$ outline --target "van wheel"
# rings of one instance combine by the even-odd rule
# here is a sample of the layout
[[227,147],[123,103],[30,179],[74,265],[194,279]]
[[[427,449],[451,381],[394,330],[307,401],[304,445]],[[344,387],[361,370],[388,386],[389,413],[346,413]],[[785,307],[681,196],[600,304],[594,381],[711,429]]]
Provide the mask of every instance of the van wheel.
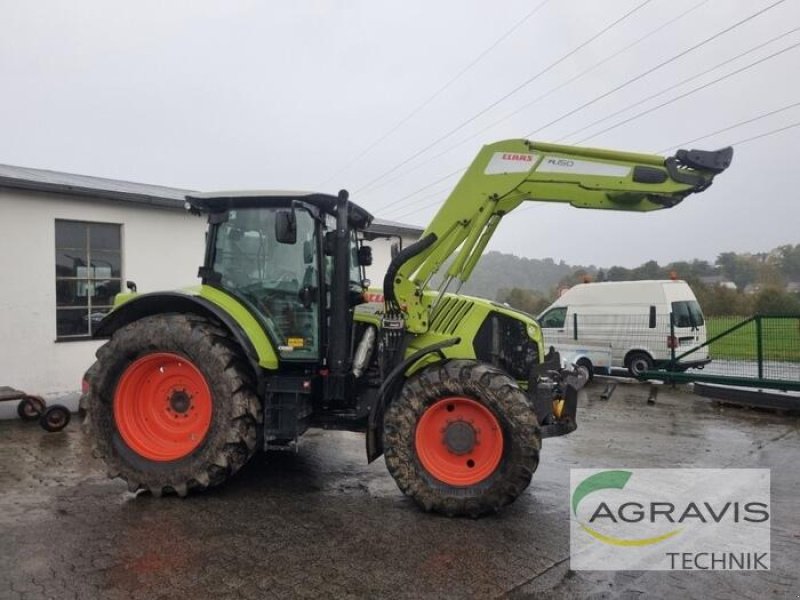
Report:
[[653,366],[653,360],[646,352],[633,352],[628,356],[626,365],[630,373],[633,377],[638,378],[646,371],[652,370]]
[[590,360],[586,358],[581,358],[576,362],[576,366],[581,367],[587,370],[588,374],[588,382],[592,382],[594,374],[593,370],[593,366]]

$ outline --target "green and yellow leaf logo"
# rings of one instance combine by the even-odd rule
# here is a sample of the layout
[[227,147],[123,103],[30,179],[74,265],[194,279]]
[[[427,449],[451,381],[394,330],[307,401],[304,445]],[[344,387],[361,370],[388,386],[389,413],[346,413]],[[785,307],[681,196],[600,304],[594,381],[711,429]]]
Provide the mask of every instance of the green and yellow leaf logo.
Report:
[[592,493],[606,489],[624,489],[633,474],[629,471],[619,470],[610,470],[597,473],[586,478],[576,487],[572,495],[571,502],[572,510],[580,527],[590,535],[599,541],[611,545],[625,547],[638,547],[656,544],[679,534],[682,528],[677,528],[664,534],[652,537],[631,539],[617,537],[602,533],[591,527],[578,519],[577,509],[582,500]]

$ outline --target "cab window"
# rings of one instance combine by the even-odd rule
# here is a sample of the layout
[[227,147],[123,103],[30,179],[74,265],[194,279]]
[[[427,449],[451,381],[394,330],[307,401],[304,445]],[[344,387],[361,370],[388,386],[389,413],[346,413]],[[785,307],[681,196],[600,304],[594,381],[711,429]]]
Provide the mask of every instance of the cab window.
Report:
[[673,322],[676,327],[699,327],[704,325],[704,318],[699,304],[695,301],[678,301],[672,303]]
[[283,358],[303,360],[317,359],[319,352],[319,304],[317,248],[317,232],[315,220],[306,210],[297,209],[295,213],[297,237],[295,243],[280,243],[275,236],[275,208],[248,208],[229,211],[227,221],[220,225],[216,237],[213,268],[219,275],[221,285],[248,301],[261,313],[267,327],[267,332]]
[[359,263],[358,252],[360,245],[356,232],[352,231],[350,239],[350,245],[349,278],[351,291],[354,291],[360,293],[362,290],[363,270]]
[[567,311],[567,307],[557,307],[559,308],[554,308],[544,314],[540,319],[540,325],[544,328],[560,328],[564,327]]

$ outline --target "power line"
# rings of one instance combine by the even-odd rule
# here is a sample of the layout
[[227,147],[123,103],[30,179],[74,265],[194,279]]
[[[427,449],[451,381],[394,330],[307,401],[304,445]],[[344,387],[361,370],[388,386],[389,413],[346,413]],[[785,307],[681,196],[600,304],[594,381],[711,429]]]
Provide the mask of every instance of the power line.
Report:
[[726,34],[757,17],[785,2],[787,0],[777,0],[777,1],[739,21],[715,34],[649,69],[604,93],[551,121],[524,136],[529,138],[543,129],[549,127],[607,97],[671,63],[683,57],[697,49]]
[[626,13],[621,17],[551,64],[486,107],[456,127],[413,154],[398,164],[368,182],[354,192],[358,193],[373,186],[377,182],[394,172],[428,150],[451,136],[458,131],[531,83],[580,50],[651,2],[653,0],[646,0]]
[[[787,0],[779,0],[751,14],[722,30],[652,67],[606,92],[583,104],[529,133],[524,137],[529,138],[540,131],[572,115],[605,98],[654,72],[717,39],[785,2]],[[387,208],[394,205],[418,193],[414,192],[383,206]],[[431,186],[425,186],[418,191],[426,189]],[[406,160],[395,169],[409,161]]]
[[673,145],[657,151],[657,154],[664,154],[673,149],[686,147],[690,144],[715,136],[719,134],[768,117],[787,111],[800,105],[800,101],[782,107],[739,122],[696,138]]
[[577,144],[579,144],[638,119],[643,116],[660,109],[729,78],[739,74],[798,47],[800,47],[800,41],[794,44],[729,73],[677,96],[654,107],[640,112],[613,125],[599,131],[578,141]]
[[421,163],[386,180],[374,187],[382,187],[423,167],[431,161],[435,160],[474,139],[486,131],[509,119],[570,84],[581,78],[630,49],[648,39],[692,12],[707,4],[709,0],[701,0],[700,2],[669,20],[661,24],[656,28],[614,53],[584,70],[561,84],[538,96],[512,112],[495,121],[466,138],[448,147],[444,150],[428,158],[426,162]]
[[784,33],[770,39],[747,50],[712,67],[672,85],[612,113],[579,128],[560,138],[560,140],[564,140],[593,127],[631,109],[641,105],[672,90],[712,72],[724,66],[756,51],[774,42],[800,30],[799,26]]
[[318,186],[320,188],[354,165],[364,156],[408,122],[464,75],[468,71],[477,64],[547,4],[551,1],[544,0],[530,11],[485,49],[474,59],[408,114],[389,130],[373,142]]
[[466,167],[462,167],[450,173],[408,194],[394,201],[394,203],[398,203],[419,193],[445,180],[462,173],[466,170]]
[[427,194],[406,204],[402,206],[400,210],[404,210],[403,215],[408,214],[413,214],[417,209],[406,211],[409,207],[418,205],[430,199],[435,197],[446,196],[449,192],[451,188],[444,188],[446,189],[439,190],[430,194]]
[[782,127],[757,135],[747,138],[742,139],[732,143],[731,145],[740,146],[753,141],[766,137],[800,126],[800,121],[798,121]]

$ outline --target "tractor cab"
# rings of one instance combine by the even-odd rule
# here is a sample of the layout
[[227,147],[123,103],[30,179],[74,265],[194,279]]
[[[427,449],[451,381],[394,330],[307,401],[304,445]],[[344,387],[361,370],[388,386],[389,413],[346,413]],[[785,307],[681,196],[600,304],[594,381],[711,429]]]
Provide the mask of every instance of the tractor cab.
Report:
[[[190,210],[208,214],[209,229],[204,263],[199,274],[204,284],[220,288],[237,299],[256,316],[282,360],[294,363],[329,363],[338,357],[330,356],[331,342],[337,336],[347,336],[351,328],[353,306],[361,301],[365,283],[364,268],[370,263],[371,251],[361,243],[360,234],[373,219],[368,212],[347,200],[328,195],[297,192],[251,192],[247,191],[192,195],[187,198]],[[342,228],[337,225],[339,210],[346,213]]]

